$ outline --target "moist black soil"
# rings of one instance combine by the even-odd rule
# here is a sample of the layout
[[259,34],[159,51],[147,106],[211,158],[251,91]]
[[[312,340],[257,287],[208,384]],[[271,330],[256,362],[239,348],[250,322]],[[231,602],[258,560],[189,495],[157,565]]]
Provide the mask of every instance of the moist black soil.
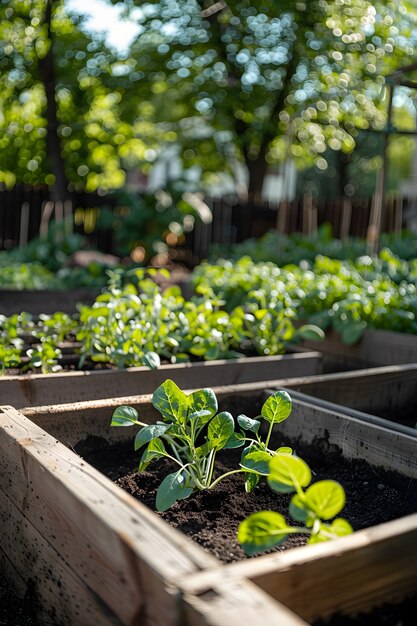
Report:
[[[308,446],[295,442],[281,441],[277,439],[273,445],[292,445],[297,454],[307,461],[313,473],[313,480],[335,479],[345,488],[347,503],[341,515],[349,521],[355,531],[400,517],[417,511],[417,481],[372,466],[361,460],[350,461],[343,458],[339,449],[323,441]],[[197,492],[185,500],[178,502],[167,511],[158,515],[183,532],[212,554],[225,563],[247,558],[237,541],[236,536],[239,523],[251,513],[262,510],[274,510],[284,515],[290,523],[295,523],[286,515],[291,495],[276,494],[263,482],[250,494],[245,493],[243,475],[235,474],[223,480],[211,491]],[[164,476],[178,467],[163,460],[150,465],[146,471],[138,474],[136,470],[140,454],[132,452],[132,444],[112,446],[104,444],[97,448],[97,442],[88,441],[77,448],[77,452],[120,486],[151,509],[155,510],[156,491]],[[238,468],[240,450],[218,453],[217,474]],[[291,536],[286,543],[274,550],[284,550],[306,543],[306,536]]]
[[[312,445],[276,440],[275,445],[292,445],[297,454],[308,462],[313,473],[313,481],[331,478],[341,483],[345,490],[347,502],[341,514],[358,530],[392,520],[417,511],[417,481],[374,467],[361,460],[345,460],[336,446],[331,446],[325,441],[318,441]],[[166,512],[157,514],[225,563],[248,558],[237,542],[236,535],[239,523],[251,513],[262,510],[274,510],[284,515],[288,522],[293,523],[287,514],[290,496],[275,493],[264,484],[259,486],[250,494],[245,493],[242,475],[232,475],[219,483],[213,491],[198,492],[187,499],[179,502]],[[136,473],[138,454],[133,453],[131,444],[112,446],[91,440],[79,446],[77,452],[129,493],[154,511],[156,491],[164,475],[176,468],[168,463],[159,461],[140,474]],[[416,626],[417,596],[413,596],[400,604],[381,606],[366,614],[353,617],[336,615],[327,621],[318,621],[312,626]],[[240,454],[238,450],[219,454],[218,474],[236,468]],[[308,537],[301,535],[290,537],[284,545],[270,551],[279,551],[305,544]]]
[[36,610],[35,599],[30,591],[24,599],[20,598],[4,578],[0,577],[0,626],[42,626],[35,620],[33,616]]

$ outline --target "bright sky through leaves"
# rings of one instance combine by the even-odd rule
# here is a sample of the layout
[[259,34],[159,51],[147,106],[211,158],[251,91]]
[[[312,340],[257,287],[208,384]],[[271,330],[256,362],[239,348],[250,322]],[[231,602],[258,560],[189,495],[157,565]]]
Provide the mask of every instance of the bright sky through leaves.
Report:
[[87,2],[84,0],[66,0],[65,4],[68,10],[78,14],[87,16],[86,26],[91,31],[106,33],[106,42],[121,52],[126,51],[132,41],[139,33],[141,29],[137,24],[132,21],[119,19],[120,14],[123,8],[121,5],[115,6],[111,6],[103,0],[90,0]]

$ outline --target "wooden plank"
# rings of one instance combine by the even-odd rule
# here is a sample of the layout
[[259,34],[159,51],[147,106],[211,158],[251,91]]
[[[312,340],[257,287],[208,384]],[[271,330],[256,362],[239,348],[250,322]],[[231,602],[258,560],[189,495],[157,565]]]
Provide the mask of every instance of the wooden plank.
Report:
[[207,589],[217,580],[250,579],[270,596],[295,612],[304,620],[311,622],[320,617],[325,618],[336,612],[351,614],[368,611],[374,606],[386,602],[396,602],[406,595],[417,591],[417,561],[415,557],[417,546],[417,513],[400,519],[357,532],[350,536],[321,544],[311,545],[226,565],[220,569],[203,572],[193,577],[192,588],[195,593],[200,589]]
[[171,378],[181,387],[195,387],[250,383],[256,381],[319,374],[322,370],[321,364],[322,360],[321,353],[314,351],[302,351],[291,354],[268,357],[254,357],[231,360],[222,360],[193,363],[163,365],[155,371],[145,367],[131,368],[122,371],[116,370],[65,372],[44,375],[34,374],[15,376],[4,376],[0,378],[0,403],[11,404],[16,408],[23,409],[38,405],[60,404],[115,397],[130,396],[151,393],[167,378]]
[[[339,334],[335,331],[331,330],[320,344],[320,350],[324,356],[324,371],[329,372],[338,369],[353,369],[361,367],[369,367],[410,363],[417,363],[417,335],[383,330],[367,330],[359,341],[353,345],[346,345],[341,342]],[[307,348],[318,347],[310,342],[304,342],[303,346]]]
[[330,450],[334,445],[341,450],[344,457],[351,459],[357,458],[366,460],[369,464],[392,470],[413,478],[417,478],[417,440],[414,436],[405,434],[383,426],[378,423],[371,423],[350,415],[339,406],[328,403],[326,407],[314,403],[314,399],[306,395],[289,390],[293,401],[293,409],[290,418],[280,424],[280,432],[289,438],[300,439],[304,442],[311,443],[318,438],[322,438]]
[[413,427],[417,421],[417,364],[407,364],[401,365],[387,366],[340,373],[334,373],[295,379],[284,384],[284,386],[343,406],[377,415]]
[[78,624],[86,626],[92,623],[106,626],[110,623],[121,624],[119,620],[97,595],[68,565],[66,561],[48,541],[44,538],[23,513],[8,497],[4,491],[0,491],[0,519],[2,531],[0,558],[6,578],[12,582],[22,597],[28,592],[37,598],[36,615],[38,622],[44,624]]
[[[178,626],[178,594],[175,590],[178,576],[190,574],[217,563],[215,559],[165,523],[152,512],[125,493],[71,451],[10,407],[1,407],[0,412],[0,490],[30,524],[29,540],[25,541],[24,547],[28,552],[28,559],[38,559],[41,550],[44,565],[55,571],[57,558],[60,562],[61,583],[68,592],[78,595],[73,580],[77,580],[79,585],[87,585],[96,599],[95,608],[87,623],[132,625],[138,623],[155,626]],[[14,547],[23,533],[9,515],[8,532],[14,539]],[[48,542],[48,550],[44,550],[34,539],[35,531]],[[64,615],[68,605],[63,600],[56,610]],[[13,559],[13,547],[3,546],[9,559]],[[46,591],[41,587],[40,592],[47,604]]]
[[[335,445],[339,447],[347,458],[363,458],[372,464],[393,469],[411,476],[417,476],[416,436],[414,430],[409,434],[395,429],[395,423],[391,428],[387,421],[374,417],[369,422],[369,416],[329,403],[323,403],[298,392],[288,389],[293,399],[293,411],[289,419],[280,424],[280,430],[284,435],[311,443],[317,436],[325,438],[329,446]],[[116,407],[122,405],[134,406],[138,411],[143,422],[154,422],[159,415],[151,404],[151,395],[115,399],[28,409],[25,414],[42,428],[68,445],[74,446],[91,436],[98,437],[109,442],[132,440],[132,429],[110,427],[111,416]],[[221,410],[230,410],[233,415],[237,411],[255,415],[259,413],[264,400],[266,386],[272,391],[282,387],[281,381],[268,381],[244,385],[238,385],[214,388]]]
[[85,304],[92,304],[97,296],[101,291],[97,289],[80,288],[68,290],[24,290],[0,289],[0,313],[7,316],[24,311],[26,311],[34,315],[45,314],[52,314],[58,311],[69,313],[73,313],[77,312],[76,305],[79,301]]
[[307,626],[307,624],[284,606],[279,604],[255,585],[243,579],[231,579],[223,575],[226,570],[220,569],[216,577],[211,577],[209,584],[204,587],[195,585],[193,577],[182,581],[184,626],[251,626],[265,624],[273,624],[279,626]]

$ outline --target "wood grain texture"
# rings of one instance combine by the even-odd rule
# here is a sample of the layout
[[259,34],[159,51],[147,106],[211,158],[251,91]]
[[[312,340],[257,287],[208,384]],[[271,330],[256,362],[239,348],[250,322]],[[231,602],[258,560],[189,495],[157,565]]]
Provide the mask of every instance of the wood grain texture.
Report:
[[347,407],[363,411],[398,422],[414,426],[417,420],[417,364],[408,364],[378,367],[340,373],[332,373],[309,377],[303,377],[288,381],[284,386]]
[[80,372],[62,372],[54,374],[29,374],[18,376],[0,376],[0,403],[11,404],[18,409],[55,404],[60,404],[146,394],[151,393],[167,378],[174,380],[180,387],[195,388],[202,386],[213,386],[250,383],[256,381],[318,374],[322,371],[321,362],[321,354],[315,351],[300,351],[295,353],[270,357],[254,357],[231,360],[224,360],[168,365],[163,365],[156,370],[142,367],[119,370],[86,371]]
[[339,335],[335,330],[327,331],[325,339],[321,342],[319,347],[311,342],[303,342],[303,346],[308,349],[320,349],[324,358],[324,372],[359,368],[410,363],[417,363],[417,335],[383,330],[367,330],[359,341],[353,345],[346,345],[341,342]]
[[351,614],[369,611],[374,605],[400,600],[408,593],[417,593],[417,513],[400,519],[357,532],[350,536],[322,544],[312,545],[227,565],[220,570],[202,572],[193,579],[193,591],[207,588],[221,576],[227,579],[249,579],[275,599],[282,603],[308,622],[340,612]]
[[211,577],[208,585],[201,586],[195,585],[193,579],[185,579],[181,583],[183,593],[184,611],[183,617],[185,626],[249,626],[273,624],[279,626],[307,626],[307,624],[284,606],[279,604],[272,599],[270,595],[265,593],[252,583],[244,579],[228,578],[227,569],[217,571],[216,575]]
[[[218,562],[204,551],[180,534],[65,447],[12,408],[3,408],[0,412],[0,490],[10,503],[9,512],[3,514],[4,533],[9,537],[8,543],[2,546],[8,559],[16,563],[14,549],[25,551],[27,559],[39,562],[43,572],[48,566],[58,577],[64,596],[55,609],[57,618],[66,624],[70,609],[66,598],[72,594],[77,597],[80,586],[88,586],[96,601],[95,609],[86,622],[76,621],[70,624],[105,624],[178,626],[178,595],[175,582],[178,576],[196,572]],[[25,578],[31,569],[22,561],[21,577]],[[43,537],[47,543],[47,549],[39,540]],[[11,512],[14,507],[18,512],[14,518]],[[21,524],[16,524],[19,514],[22,518]],[[47,606],[47,597],[43,596]]]

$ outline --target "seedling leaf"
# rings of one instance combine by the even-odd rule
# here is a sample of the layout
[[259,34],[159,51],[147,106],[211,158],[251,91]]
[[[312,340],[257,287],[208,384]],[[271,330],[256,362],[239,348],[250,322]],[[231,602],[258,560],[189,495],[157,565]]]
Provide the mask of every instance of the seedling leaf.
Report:
[[152,397],[152,404],[161,414],[165,421],[176,421],[180,423],[184,423],[187,415],[189,403],[188,398],[184,392],[180,390],[172,380],[168,379],[157,388]]
[[288,393],[282,390],[275,393],[267,399],[262,407],[261,413],[262,417],[268,421],[268,422],[279,423],[285,420],[290,415],[292,408],[292,402]]
[[136,410],[132,407],[126,406],[119,406],[113,413],[111,422],[111,426],[131,426],[137,423],[138,418],[138,414]]
[[188,487],[187,488],[185,478],[180,471],[175,472],[167,475],[161,483],[158,489],[156,499],[156,509],[160,512],[165,511],[173,505],[176,501],[184,499],[190,496],[193,491],[193,487]]
[[277,453],[271,460],[269,465],[270,473],[267,480],[270,487],[276,491],[283,493],[290,493],[296,490],[296,486],[305,487],[309,485],[312,477],[310,469],[306,463],[298,457],[292,456],[285,453]]
[[238,531],[238,540],[247,555],[251,556],[257,553],[277,546],[284,542],[292,529],[286,524],[285,518],[281,514],[270,511],[261,511],[251,515],[240,523]]
[[136,451],[145,444],[167,432],[170,428],[170,424],[156,423],[158,424],[153,424],[143,427],[136,435],[134,443],[134,447],[135,451]]
[[234,432],[234,421],[232,415],[228,412],[221,412],[214,417],[210,422],[208,426],[208,438],[215,448],[219,450],[224,447]]

